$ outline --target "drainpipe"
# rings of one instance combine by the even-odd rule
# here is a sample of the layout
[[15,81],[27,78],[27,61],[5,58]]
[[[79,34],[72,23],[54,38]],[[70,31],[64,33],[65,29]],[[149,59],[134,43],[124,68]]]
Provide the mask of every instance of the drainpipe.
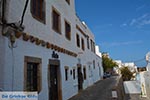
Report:
[[6,23],[5,17],[6,5],[6,0],[2,0],[2,23]]
[[4,30],[5,27],[7,22],[6,19],[6,8],[7,0],[2,0],[2,29],[1,33],[3,34]]

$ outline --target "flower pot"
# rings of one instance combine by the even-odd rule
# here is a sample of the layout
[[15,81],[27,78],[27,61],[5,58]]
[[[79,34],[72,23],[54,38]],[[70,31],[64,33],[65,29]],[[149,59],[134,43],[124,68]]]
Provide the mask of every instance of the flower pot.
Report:
[[46,42],[43,40],[41,40],[41,44],[44,48],[46,46]]
[[36,38],[36,45],[40,45],[41,41],[40,39]]
[[48,42],[47,41],[46,46],[48,49],[51,47],[51,44]]
[[15,37],[17,38],[21,38],[20,37],[22,34],[22,32],[16,31],[15,33]]
[[34,43],[36,39],[34,36],[30,36],[30,42]]
[[54,49],[54,45],[52,43],[51,45],[51,49]]
[[23,33],[23,39],[24,41],[28,41],[30,37],[27,33]]

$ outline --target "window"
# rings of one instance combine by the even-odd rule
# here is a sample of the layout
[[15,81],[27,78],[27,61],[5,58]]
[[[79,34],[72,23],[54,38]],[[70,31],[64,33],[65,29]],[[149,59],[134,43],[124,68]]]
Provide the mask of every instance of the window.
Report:
[[85,50],[84,41],[83,37],[81,40],[82,44],[82,50]]
[[66,1],[70,6],[70,0],[66,0]]
[[97,63],[98,67],[100,66],[99,62]]
[[76,73],[75,75],[75,69],[73,69],[73,78],[75,81],[75,77]]
[[61,24],[60,15],[53,7],[52,16],[52,26],[53,30],[59,33],[61,33]]
[[71,28],[70,24],[66,21],[65,22],[65,35],[68,40],[71,40]]
[[93,67],[95,70],[95,60],[93,60]]
[[41,59],[39,58],[29,57],[25,57],[25,63],[24,78],[24,83],[25,81],[24,86],[25,91],[36,91],[40,92],[41,90],[42,83],[41,78]]
[[27,84],[26,88],[27,86],[27,91],[37,91],[37,68],[38,64],[36,63],[27,63]]
[[79,48],[80,46],[80,38],[78,34],[76,34],[76,43]]
[[90,41],[91,47],[91,51],[93,51],[93,43],[91,39]]
[[86,67],[83,68],[84,80],[86,80]]
[[91,43],[91,51],[95,53],[95,44],[92,39],[91,41],[90,39]]
[[95,54],[95,43],[93,41],[93,51]]
[[69,67],[67,66],[65,66],[65,78],[66,82],[68,79],[68,75]]
[[90,48],[89,43],[89,37],[87,37],[87,48],[89,49]]
[[45,4],[44,0],[31,0],[31,13],[33,17],[41,22],[45,23]]

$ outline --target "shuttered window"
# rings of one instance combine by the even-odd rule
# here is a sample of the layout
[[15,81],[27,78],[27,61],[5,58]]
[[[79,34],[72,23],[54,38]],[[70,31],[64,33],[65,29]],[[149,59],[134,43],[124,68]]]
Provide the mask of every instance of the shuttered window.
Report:
[[60,15],[58,12],[58,10],[57,12],[55,8],[53,8],[52,15],[52,29],[58,33],[61,34],[61,28]]
[[33,17],[39,21],[43,23],[45,23],[46,18],[45,17],[45,4],[44,0],[31,0],[31,12]]

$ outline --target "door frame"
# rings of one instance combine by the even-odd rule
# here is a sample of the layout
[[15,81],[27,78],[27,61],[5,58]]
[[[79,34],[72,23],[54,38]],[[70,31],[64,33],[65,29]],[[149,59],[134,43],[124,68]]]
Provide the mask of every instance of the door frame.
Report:
[[[80,81],[81,81],[79,78],[79,70],[82,74],[82,76],[83,76],[82,69],[82,65],[81,64],[77,64],[77,72],[78,80],[78,91],[84,90],[83,89],[83,82],[79,82]],[[79,86],[80,85],[82,86]],[[83,77],[82,77],[82,78],[83,78]]]
[[58,87],[57,85],[58,89],[57,92],[58,90],[58,100],[62,100],[62,86],[61,75],[60,64],[60,60],[50,59],[49,58],[48,71],[48,92],[49,90],[48,95],[50,99],[49,91],[50,93],[50,87],[49,89],[50,85],[50,67],[51,65],[55,65],[59,68],[57,68],[57,73]]

